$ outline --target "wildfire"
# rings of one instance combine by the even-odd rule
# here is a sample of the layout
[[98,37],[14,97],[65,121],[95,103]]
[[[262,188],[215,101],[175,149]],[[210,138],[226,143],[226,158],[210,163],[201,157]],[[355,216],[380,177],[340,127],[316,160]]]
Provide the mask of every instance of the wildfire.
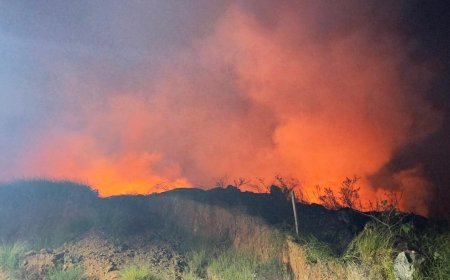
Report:
[[[360,177],[360,195],[363,201],[379,196],[387,190],[406,190],[407,202],[401,205],[405,209],[425,213],[429,184],[422,176],[419,167],[389,175],[389,185],[376,185],[369,179],[390,161],[396,151],[434,131],[437,117],[420,95],[420,91],[427,82],[428,69],[410,60],[405,51],[405,43],[393,32],[380,36],[367,18],[358,18],[350,25],[337,26],[333,33],[314,17],[297,15],[287,9],[281,9],[275,24],[269,26],[245,8],[231,5],[221,16],[208,34],[196,40],[182,52],[164,61],[158,74],[153,74],[151,83],[126,92],[106,90],[100,96],[100,102],[65,112],[55,126],[45,130],[25,152],[20,164],[4,171],[4,177],[43,177],[71,179],[88,182],[104,196],[160,192],[171,188],[214,185],[214,179],[227,175],[231,178],[273,178],[278,174],[299,178],[306,193],[310,194],[312,201],[318,201],[314,194],[316,184],[337,190],[344,178],[355,175]],[[68,101],[89,102],[81,89],[69,87]],[[316,13],[306,7],[302,14]]]

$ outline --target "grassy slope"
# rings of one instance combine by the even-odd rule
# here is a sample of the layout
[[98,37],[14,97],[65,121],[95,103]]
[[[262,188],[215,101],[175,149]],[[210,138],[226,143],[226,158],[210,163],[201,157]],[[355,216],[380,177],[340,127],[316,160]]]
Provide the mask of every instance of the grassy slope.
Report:
[[[331,211],[317,205],[298,205],[302,237],[300,241],[291,239],[292,219],[290,205],[280,193],[264,194],[242,193],[233,188],[207,191],[191,189],[181,189],[166,193],[148,196],[124,196],[101,199],[87,186],[65,182],[54,182],[35,180],[0,185],[0,238],[4,243],[27,242],[36,248],[53,247],[79,236],[93,228],[101,230],[120,242],[131,236],[155,229],[181,233],[185,240],[183,249],[189,257],[185,279],[199,279],[205,277],[212,279],[238,279],[236,275],[248,275],[241,279],[251,279],[257,275],[261,279],[367,279],[392,279],[392,249],[396,233],[387,232],[378,224],[371,224],[362,230],[369,219],[348,209]],[[447,279],[450,255],[449,233],[441,228],[422,232],[415,237],[423,244],[423,251],[427,258],[426,267],[416,276],[420,279]],[[271,278],[270,271],[274,271],[283,278]]]

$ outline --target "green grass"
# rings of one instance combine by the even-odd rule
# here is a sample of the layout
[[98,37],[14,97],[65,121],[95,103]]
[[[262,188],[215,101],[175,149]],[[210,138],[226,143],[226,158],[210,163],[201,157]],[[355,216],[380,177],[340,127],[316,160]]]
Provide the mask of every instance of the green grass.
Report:
[[309,264],[320,263],[325,263],[336,260],[336,258],[333,254],[332,250],[329,245],[325,243],[320,241],[312,235],[310,235],[300,239],[301,245],[306,254],[306,260]]
[[207,279],[207,269],[212,260],[223,250],[229,246],[222,248],[217,244],[221,244],[221,241],[192,236],[186,233],[184,240],[182,244],[182,250],[185,255],[187,259],[186,270],[183,277],[187,280]]
[[160,280],[161,278],[156,275],[149,267],[141,265],[130,265],[132,266],[128,266],[121,271],[120,275],[120,279],[123,280]]
[[258,263],[254,256],[234,250],[230,250],[214,259],[213,259],[207,269],[207,273],[210,279],[215,280],[223,280],[227,279],[244,280],[255,279]]
[[240,280],[263,279],[290,279],[290,276],[285,267],[277,260],[271,260],[267,262],[263,262],[253,255],[249,253],[240,251],[231,248],[211,261],[207,269],[207,278],[214,280],[226,280],[231,279]]
[[343,259],[349,262],[353,262],[366,268],[368,268],[368,279],[395,279],[395,275],[393,269],[393,258],[394,254],[393,249],[395,235],[389,231],[384,227],[375,223],[368,223],[364,229],[349,245]]
[[[191,280],[209,279],[214,280],[227,280],[234,279],[238,280],[255,279],[277,279],[282,280],[287,279],[291,279],[286,266],[281,263],[278,259],[278,254],[268,261],[264,261],[250,249],[236,249],[228,240],[222,240],[203,238],[188,235],[182,244],[182,248],[186,258],[186,268],[182,279]],[[261,246],[268,246],[268,244],[261,244]]]
[[186,278],[193,279],[202,278],[206,278],[207,273],[206,269],[212,256],[211,255],[211,251],[208,251],[204,249],[200,249],[199,251],[194,251],[188,254],[187,270],[186,277]]
[[[301,239],[300,245],[305,254],[306,263],[311,267],[319,268],[322,278],[329,279],[379,279],[394,280],[395,276],[393,267],[395,258],[398,252],[395,248],[395,242],[398,238],[409,240],[415,242],[419,245],[419,254],[425,257],[425,263],[415,265],[415,272],[414,279],[421,280],[442,280],[450,279],[450,230],[441,228],[437,229],[429,228],[426,233],[421,232],[416,230],[408,224],[402,224],[397,228],[389,230],[386,226],[376,222],[369,222],[359,235],[355,237],[342,257],[334,256],[328,246],[313,237],[309,237]],[[403,230],[406,226],[408,230]]]
[[0,265],[5,272],[9,274],[13,279],[18,279],[20,276],[20,269],[24,254],[29,248],[23,243],[18,242],[13,244],[6,244],[0,245]]
[[450,231],[440,233],[434,233],[423,236],[421,242],[424,253],[426,257],[426,261],[415,276],[416,279],[437,280],[445,280],[450,279]]
[[61,265],[58,265],[48,271],[45,280],[79,280],[83,279],[83,275],[84,273],[83,269],[79,266],[73,266],[65,270],[64,271]]
[[314,267],[319,270],[321,275],[327,279],[377,279],[394,280],[395,276],[393,268],[395,234],[389,230],[385,226],[372,222],[367,224],[363,231],[356,236],[348,246],[343,256],[339,257],[334,255],[328,244],[322,242],[311,236],[301,239],[301,247],[305,253],[305,259],[310,268]]

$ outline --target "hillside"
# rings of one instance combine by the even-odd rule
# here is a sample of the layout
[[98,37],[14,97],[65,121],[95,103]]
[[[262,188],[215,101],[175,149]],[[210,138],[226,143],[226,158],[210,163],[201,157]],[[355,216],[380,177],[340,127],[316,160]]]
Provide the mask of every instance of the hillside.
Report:
[[[35,279],[48,279],[52,275],[73,274],[75,278],[53,278],[58,279],[298,279],[376,279],[380,277],[393,280],[392,267],[384,267],[375,271],[376,258],[388,257],[391,266],[399,245],[400,236],[388,235],[387,231],[372,221],[368,216],[349,209],[329,210],[319,205],[297,204],[300,238],[295,238],[292,207],[281,191],[275,187],[268,194],[258,194],[240,191],[233,187],[208,190],[192,189],[179,189],[159,194],[101,198],[87,186],[68,182],[34,181],[21,181],[0,185],[0,238],[3,244],[0,257],[3,273],[0,278]],[[449,235],[443,226],[438,227],[422,217],[408,215],[402,220],[403,229],[394,234],[406,233],[401,237],[408,246],[424,245],[420,253],[427,258],[433,248],[423,242],[425,235],[430,243],[440,237],[444,242],[443,260],[448,262],[444,254],[448,254]],[[361,246],[363,239],[374,234],[386,242],[386,252],[377,252],[383,250],[379,243],[372,249],[377,256],[371,259],[363,259],[373,251],[363,256]],[[431,275],[431,269],[438,260],[426,260],[422,275]],[[136,274],[127,278],[126,272],[154,274],[154,278],[139,278]]]

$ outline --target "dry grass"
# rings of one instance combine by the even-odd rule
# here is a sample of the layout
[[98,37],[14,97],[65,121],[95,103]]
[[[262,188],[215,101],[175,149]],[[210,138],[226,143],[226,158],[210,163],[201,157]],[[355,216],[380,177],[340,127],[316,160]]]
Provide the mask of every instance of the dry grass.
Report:
[[267,260],[275,258],[281,259],[286,237],[285,233],[269,225],[260,218],[246,214],[241,211],[234,209],[228,209],[218,206],[199,202],[177,197],[167,197],[168,201],[164,201],[159,208],[160,213],[166,213],[167,220],[171,225],[175,224],[187,232],[200,237],[209,238],[214,237],[218,240],[231,243],[236,248],[250,252],[263,260]]

